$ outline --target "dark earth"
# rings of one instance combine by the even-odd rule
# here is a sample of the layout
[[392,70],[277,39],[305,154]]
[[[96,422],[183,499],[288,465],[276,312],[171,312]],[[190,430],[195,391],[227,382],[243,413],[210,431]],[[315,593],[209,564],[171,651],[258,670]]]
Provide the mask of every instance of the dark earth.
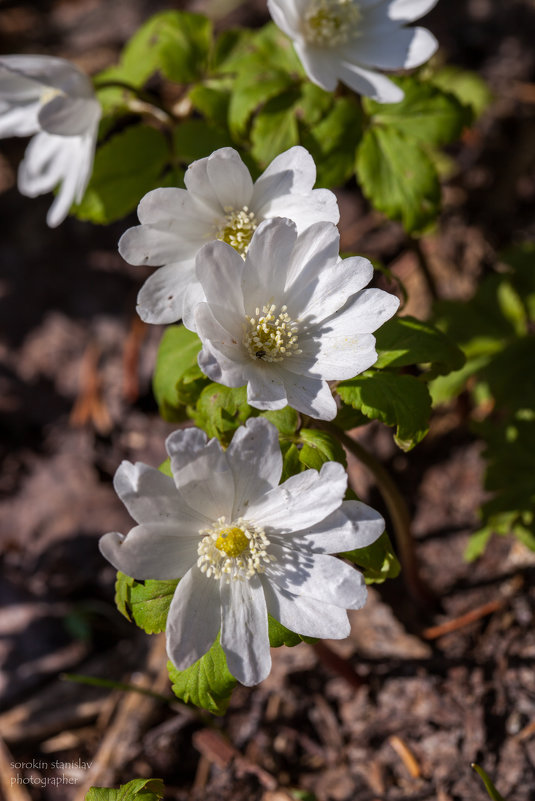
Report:
[[[482,447],[470,432],[467,399],[436,411],[429,436],[407,456],[395,448],[390,431],[372,424],[354,433],[391,471],[408,502],[421,574],[437,600],[422,602],[407,575],[372,589],[366,609],[352,615],[352,635],[345,641],[273,651],[273,674],[257,689],[238,688],[225,717],[213,719],[170,699],[162,636],[147,636],[117,613],[113,599],[114,572],[98,553],[97,538],[108,530],[128,531],[131,522],[112,489],[112,475],[123,458],[158,465],[164,458],[163,439],[174,427],[159,418],[149,383],[162,328],[141,325],[134,312],[136,293],[147,273],[123,263],[115,243],[135,216],[104,229],[70,219],[53,231],[44,224],[50,196],[28,201],[15,191],[15,171],[27,142],[13,139],[0,143],[1,239],[0,316],[1,499],[0,528],[2,563],[0,634],[0,795],[8,801],[82,801],[90,785],[116,786],[137,777],[163,777],[169,799],[215,801],[481,801],[488,797],[470,762],[480,763],[507,801],[535,800],[535,556],[511,539],[494,537],[482,558],[468,565],[462,555],[484,497]],[[442,0],[424,22],[440,40],[443,60],[479,72],[491,86],[495,102],[451,152],[460,168],[445,186],[441,224],[422,244],[441,298],[469,299],[503,247],[533,237],[535,225],[535,4],[530,0]],[[151,13],[164,8],[186,8],[214,15],[219,27],[267,22],[265,3],[206,0],[184,4],[137,0],[48,0],[31,3],[2,0],[0,7],[0,53],[48,53],[72,59],[90,74],[113,63],[123,43]],[[403,229],[372,211],[353,186],[340,190],[342,247],[382,261],[409,286],[410,302],[405,311],[424,319],[431,311],[431,298]],[[150,689],[164,698],[66,681],[65,672],[105,678]],[[387,514],[367,469],[352,462],[351,477],[360,497]]]

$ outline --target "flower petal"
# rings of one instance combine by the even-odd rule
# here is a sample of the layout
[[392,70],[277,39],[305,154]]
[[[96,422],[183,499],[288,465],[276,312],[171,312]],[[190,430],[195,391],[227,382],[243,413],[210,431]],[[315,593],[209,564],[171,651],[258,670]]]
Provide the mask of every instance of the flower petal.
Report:
[[427,14],[437,4],[438,0],[392,0],[388,4],[387,11],[389,18],[395,20],[401,20],[404,22],[411,22]]
[[384,30],[378,30],[375,35],[371,34],[358,40],[353,47],[347,46],[341,50],[340,56],[344,60],[351,63],[356,62],[367,67],[391,70],[412,68],[424,63],[432,56],[438,47],[438,43],[433,35],[424,28],[398,28],[393,30],[386,36]]
[[198,429],[190,428],[173,432],[166,440],[166,448],[171,460],[171,470],[180,495],[189,506],[203,516],[213,521],[224,515],[230,521],[234,498],[234,484],[233,475],[224,452],[219,442],[215,438],[206,443],[206,435]]
[[253,361],[251,366],[247,371],[247,402],[254,407],[263,410],[276,410],[284,408],[288,404],[286,388],[280,377],[278,370],[269,365],[255,365]]
[[[217,315],[219,322],[230,330],[241,326],[245,319],[245,313],[240,285],[244,271],[244,261],[234,248],[222,241],[214,241],[205,245],[199,252],[196,258],[196,275],[203,288],[208,303],[218,304],[221,311],[224,307],[227,311],[224,319]],[[221,305],[224,298],[225,306]],[[228,322],[226,318],[228,313]]]
[[268,9],[273,19],[278,27],[292,39],[299,33],[301,16],[296,0],[267,0]]
[[28,136],[37,133],[39,129],[39,124],[37,120],[37,115],[39,108],[39,102],[33,103],[29,102],[23,105],[10,107],[9,104],[2,101],[0,92],[0,138],[5,138],[15,136]]
[[396,103],[401,101],[404,96],[404,92],[387,77],[371,70],[369,70],[346,61],[347,62],[340,62],[337,66],[338,75],[341,81],[356,92],[369,97],[380,103]]
[[99,547],[102,554],[114,567],[127,575],[140,580],[170,580],[182,577],[196,561],[199,536],[180,536],[175,523],[152,523],[135,526],[126,537],[116,532],[109,533],[100,538]]
[[221,633],[221,644],[225,653],[229,670],[243,685],[254,686],[267,677],[271,668],[271,660],[268,631],[267,612],[263,589],[259,578],[256,574],[248,581],[233,581],[221,584],[222,622]]
[[168,656],[178,670],[183,670],[189,667],[209,650],[216,639],[221,625],[221,612],[219,582],[205,577],[195,565],[186,574],[179,583],[170,606],[166,627],[167,649]]
[[306,529],[271,536],[271,541],[289,548],[317,553],[331,554],[343,552],[365,547],[376,541],[385,529],[385,522],[381,515],[373,509],[360,501],[343,501],[340,508],[336,510],[321,521]]
[[169,523],[174,520],[174,526],[188,534],[198,533],[199,528],[203,525],[204,517],[192,516],[192,510],[187,507],[181,499],[173,479],[156,469],[140,462],[133,464],[127,461],[123,461],[115,473],[113,484],[115,491],[134,520],[139,523]]
[[338,410],[330,388],[326,381],[314,376],[293,373],[284,368],[280,368],[279,373],[284,383],[288,400],[288,404],[297,410],[316,419],[331,420],[335,418]]
[[248,249],[242,281],[245,311],[254,316],[256,307],[262,308],[265,304],[273,302],[279,303],[278,298],[274,300],[276,291],[278,293],[284,288],[288,266],[297,237],[295,224],[289,219],[276,218],[262,223],[255,232]]
[[182,318],[184,309],[184,297],[186,292],[195,279],[194,260],[168,264],[158,269],[146,280],[137,296],[137,311],[142,320],[148,323],[161,324],[173,323]]
[[101,106],[95,98],[73,97],[62,94],[54,97],[39,108],[38,119],[41,129],[49,133],[64,136],[80,136],[98,124],[101,116]]
[[289,629],[304,636],[335,639],[342,639],[350,634],[350,625],[346,611],[340,607],[310,598],[293,594],[270,582],[265,576],[261,576],[267,607],[269,614]]
[[295,146],[280,154],[275,158],[255,182],[252,203],[255,213],[265,216],[264,211],[266,204],[270,204],[274,199],[293,194],[307,194],[312,191],[316,178],[316,166],[314,160],[308,151],[303,146]]
[[238,428],[226,452],[227,458],[234,477],[235,493],[235,502],[231,518],[235,519],[240,516],[246,516],[250,503],[259,498],[278,485],[282,471],[282,458],[277,429],[264,418],[250,418],[244,427]]
[[250,204],[253,192],[253,183],[249,171],[243,162],[237,151],[229,147],[214,151],[208,158],[206,167],[208,177],[213,191],[220,205],[223,210],[239,209]]
[[339,210],[336,195],[328,189],[317,189],[311,191],[308,195],[290,194],[277,197],[263,205],[262,218],[284,217],[290,218],[296,225],[299,234],[312,224],[325,221],[336,224],[339,220]]
[[331,332],[327,326],[318,330],[313,337],[301,337],[299,343],[302,353],[287,360],[285,367],[288,371],[301,375],[305,375],[309,372],[321,377],[323,381],[338,380],[347,380],[363,372],[374,364],[377,360],[377,353],[375,349],[375,337],[370,334],[355,334],[338,332],[334,326]]
[[300,551],[296,551],[271,543],[269,551],[276,559],[265,567],[265,575],[267,579],[281,588],[293,594],[307,597],[346,609],[360,609],[365,604],[367,593],[363,577],[355,568],[333,556],[321,554],[307,554]]
[[319,522],[340,507],[347,485],[347,475],[342,465],[335,462],[327,462],[322,467],[319,473],[314,470],[307,470],[291,477],[250,506],[250,519],[262,526],[280,532],[300,531]]
[[299,58],[310,80],[325,90],[330,92],[335,90],[339,79],[339,69],[337,56],[329,51],[321,48],[311,46],[300,40],[294,40],[294,47]]

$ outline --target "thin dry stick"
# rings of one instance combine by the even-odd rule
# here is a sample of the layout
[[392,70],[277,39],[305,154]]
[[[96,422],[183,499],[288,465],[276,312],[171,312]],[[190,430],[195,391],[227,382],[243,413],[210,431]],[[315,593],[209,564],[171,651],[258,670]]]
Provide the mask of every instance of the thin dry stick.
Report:
[[421,577],[410,526],[410,515],[404,499],[393,480],[382,464],[359,443],[333,424],[325,421],[316,421],[317,427],[324,429],[340,441],[342,445],[370,470],[386,504],[396,536],[396,540],[407,588],[411,595],[417,602],[425,605],[434,604],[436,599]]
[[489,602],[458,617],[432,627],[427,628],[422,632],[422,636],[428,640],[436,639],[444,635],[460,629],[480,619],[497,611],[506,603],[506,599],[500,599]]

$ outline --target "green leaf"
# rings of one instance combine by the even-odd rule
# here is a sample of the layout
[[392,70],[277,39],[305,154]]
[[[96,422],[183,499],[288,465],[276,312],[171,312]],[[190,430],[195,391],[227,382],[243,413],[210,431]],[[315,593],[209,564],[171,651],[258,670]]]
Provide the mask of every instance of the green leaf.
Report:
[[365,132],[357,152],[356,167],[359,179],[364,193],[375,207],[394,220],[401,220],[407,231],[412,232],[422,231],[432,223],[438,215],[440,207],[440,187],[436,171],[429,158],[417,142],[391,127],[372,126]]
[[299,425],[299,415],[292,407],[287,406],[280,410],[262,412],[261,415],[274,425],[278,430],[280,435],[286,437],[290,437],[294,435]]
[[396,426],[395,442],[403,450],[409,450],[422,440],[428,431],[431,408],[431,400],[426,384],[409,375],[398,375],[393,373],[368,371],[353,379],[340,383],[337,388],[338,393],[344,402],[358,409],[370,419],[377,419],[390,426]]
[[431,81],[434,85],[452,94],[463,104],[470,107],[475,117],[479,117],[492,101],[492,94],[488,86],[477,73],[461,69],[455,66],[445,66],[432,76]]
[[135,125],[114,136],[97,150],[92,176],[83,199],[79,205],[73,206],[72,213],[80,219],[102,224],[107,224],[123,217],[135,208],[143,196],[149,191],[162,185],[162,174],[170,156],[166,139],[158,130],[142,125]]
[[267,71],[260,75],[255,74],[242,76],[234,82],[229,107],[228,121],[230,130],[235,137],[239,139],[245,135],[250,118],[259,107],[286,90],[292,83],[292,77],[285,72],[279,70],[275,71]]
[[118,571],[117,576],[115,601],[119,610],[128,620],[132,620],[148,634],[158,633],[165,630],[167,616],[170,604],[179,580],[158,581],[154,580],[138,581]]
[[[358,106],[353,98],[336,98],[331,110],[319,121],[308,130],[304,130],[301,137],[301,142],[311,153],[316,161],[317,169],[317,185],[326,187],[341,186],[350,178],[354,171],[355,165],[355,154],[357,146],[362,136],[362,115]],[[304,104],[298,104],[298,108],[302,108]]]
[[482,555],[491,537],[493,532],[491,527],[485,526],[472,534],[469,539],[463,555],[465,560],[468,562],[474,561]]
[[143,582],[134,582],[131,588],[128,603],[135,623],[147,633],[152,634],[161,632],[165,630],[169,608],[179,580],[158,581],[154,580],[147,580]]
[[287,442],[282,441],[280,444],[283,457],[283,467],[280,484],[287,480],[291,476],[303,471],[305,469],[305,465],[299,459],[300,452],[296,444],[286,441]]
[[206,382],[204,377],[197,363],[197,356],[201,348],[201,344],[198,336],[183,326],[174,325],[168,327],[163,334],[157,353],[156,364],[153,380],[153,391],[162,417],[169,421],[181,421],[184,416],[182,409],[185,405],[195,402]]
[[[320,122],[333,105],[333,94],[322,89],[313,83],[306,82],[301,85],[301,96],[296,108],[299,121],[306,126],[312,126]],[[338,131],[332,131],[335,135],[339,133]],[[324,143],[329,147],[330,143]]]
[[270,615],[268,615],[268,628],[270,644],[271,647],[280,647],[282,646],[293,647],[299,644],[303,641],[299,635],[291,631]]
[[497,791],[488,775],[486,773],[478,764],[472,763],[471,767],[476,771],[481,778],[486,789],[488,794],[492,801],[504,801],[504,800],[500,793]]
[[173,691],[176,696],[185,703],[190,703],[216,715],[223,715],[227,709],[232,692],[237,682],[228,669],[224,652],[217,639],[207,653],[190,667],[180,672],[172,663],[168,661],[168,669]]
[[134,579],[126,575],[119,571],[117,575],[115,587],[115,602],[118,609],[129,621],[131,620],[129,606],[128,604],[130,595],[130,590],[134,583]]
[[212,42],[212,23],[204,16],[183,11],[164,11],[153,16],[140,28],[128,43],[122,53],[119,66],[108,70],[105,75],[106,79],[122,80],[140,88],[153,73],[159,71],[167,78],[178,83],[187,83],[195,81],[202,77],[206,69],[210,49]]
[[246,387],[230,388],[211,382],[201,393],[195,408],[190,407],[189,412],[196,425],[203,429],[211,437],[217,437],[225,446],[230,443],[234,431],[250,417],[258,415],[258,411],[248,405],[246,399],[247,394]]
[[376,583],[382,583],[389,578],[396,578],[399,574],[401,570],[401,566],[394,551],[390,539],[385,531],[376,541],[369,546],[340,554],[340,555],[362,568],[365,580],[367,584]]
[[164,796],[165,788],[162,780],[157,778],[145,779],[140,778],[133,780],[117,788],[91,787],[85,797],[85,801],[158,801]]
[[251,129],[251,155],[263,168],[282,152],[299,143],[299,134],[295,108],[300,96],[299,89],[295,87],[268,101],[254,119]]
[[173,134],[174,148],[178,158],[182,163],[188,164],[195,160],[209,156],[214,150],[231,145],[232,141],[229,135],[224,129],[208,125],[205,120],[195,119],[188,119],[181,122],[175,129]]
[[464,365],[465,359],[463,352],[450,338],[430,323],[424,322],[410,316],[392,318],[383,325],[376,333],[376,346],[379,358],[373,367],[379,368],[429,364],[433,367],[425,375],[426,379],[460,369]]
[[363,107],[371,117],[372,127],[383,127],[402,135],[409,140],[423,143],[427,146],[440,146],[456,140],[464,128],[472,122],[472,115],[469,109],[465,106],[453,95],[428,82],[423,83],[413,77],[397,78],[396,83],[401,86],[405,94],[404,99],[398,103],[380,104],[368,98],[363,98]]
[[299,461],[308,468],[312,468],[319,471],[324,463],[330,461],[336,461],[346,467],[347,463],[345,452],[337,439],[327,432],[314,429],[307,429],[303,428],[300,432],[300,439],[303,444],[299,454]]
[[196,84],[190,90],[188,96],[195,109],[202,113],[204,117],[220,129],[224,131],[227,125],[228,112],[231,94],[229,89],[220,84],[210,85]]

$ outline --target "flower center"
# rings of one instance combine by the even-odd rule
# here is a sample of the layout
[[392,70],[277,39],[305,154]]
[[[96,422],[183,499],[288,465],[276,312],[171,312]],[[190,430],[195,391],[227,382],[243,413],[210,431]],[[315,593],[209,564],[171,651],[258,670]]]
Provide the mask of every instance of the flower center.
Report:
[[253,212],[249,210],[248,206],[244,206],[239,210],[229,207],[224,208],[226,215],[223,221],[216,231],[216,238],[229,244],[244,258],[255,230],[258,226],[259,222]]
[[306,41],[310,44],[322,47],[333,47],[343,44],[352,36],[356,35],[356,26],[361,17],[361,13],[353,0],[312,0],[309,10],[305,13],[304,24],[304,33]]
[[298,347],[298,325],[289,316],[287,312],[287,306],[283,304],[279,314],[275,304],[263,305],[262,312],[258,306],[255,310],[255,317],[246,315],[245,331],[243,342],[252,358],[268,362],[279,362],[287,357],[300,354],[302,350]]
[[52,87],[45,87],[42,92],[40,96],[40,105],[43,106],[45,105],[57,96],[65,95],[62,90]]
[[233,580],[243,580],[251,578],[254,574],[264,572],[266,564],[273,560],[272,556],[268,555],[266,549],[269,543],[264,531],[260,526],[240,518],[227,525],[224,517],[220,517],[211,527],[201,530],[200,535],[205,535],[199,544],[197,564],[201,571],[209,578],[219,579],[225,577],[227,583]]

